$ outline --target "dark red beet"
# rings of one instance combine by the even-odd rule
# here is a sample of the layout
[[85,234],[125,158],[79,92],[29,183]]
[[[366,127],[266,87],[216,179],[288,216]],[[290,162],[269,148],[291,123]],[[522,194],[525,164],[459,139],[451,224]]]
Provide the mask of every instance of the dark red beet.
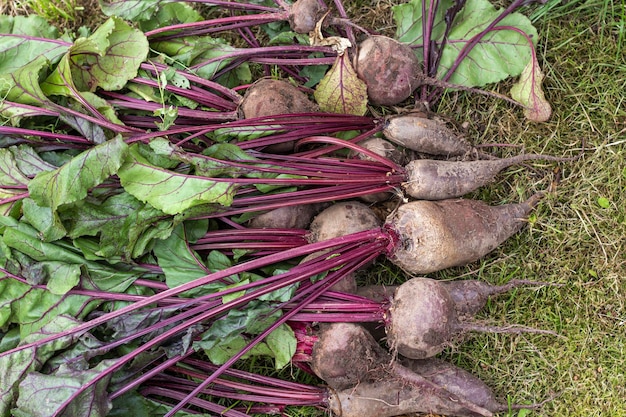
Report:
[[425,278],[414,278],[397,287],[394,297],[388,312],[387,335],[387,342],[391,349],[406,357],[414,359],[423,359],[431,357],[439,353],[447,346],[468,332],[472,331],[506,333],[538,333],[555,335],[554,332],[520,326],[497,327],[480,325],[467,321],[467,317],[459,315],[455,308],[455,304],[445,285],[436,280]]
[[450,363],[436,358],[423,359],[425,360],[403,359],[401,361],[402,365],[432,382],[438,385],[455,395],[471,402],[494,413],[502,412],[512,409],[536,408],[542,404],[505,404],[498,401],[493,392],[483,381],[469,372]]
[[241,104],[240,109],[246,119],[250,118],[282,114],[316,112],[320,110],[315,103],[311,102],[307,96],[295,86],[286,81],[270,79],[261,79],[248,88]]
[[311,224],[309,241],[313,242],[317,242],[362,231],[370,230],[380,226],[380,221],[373,211],[368,207],[362,203],[354,201],[347,201],[334,204],[317,215]]
[[547,155],[527,154],[501,159],[466,161],[451,161],[422,159],[412,161],[406,165],[407,180],[403,185],[405,192],[410,196],[416,199],[427,200],[440,200],[461,197],[466,194],[494,181],[497,174],[506,168],[530,160],[557,160],[562,161],[571,159],[565,158],[560,158]]
[[322,206],[319,204],[307,204],[303,205],[282,207],[259,215],[250,220],[249,225],[250,228],[288,228],[305,229],[309,227],[312,219]]
[[316,24],[323,16],[327,9],[319,0],[297,0],[291,7],[289,19],[289,24],[294,31],[298,33],[308,34],[310,32],[314,31]]
[[385,138],[394,143],[417,152],[433,155],[446,156],[463,156],[475,150],[470,144],[456,135],[441,122],[423,117],[421,114],[411,114],[400,115],[388,118],[383,129],[383,134]]
[[405,270],[413,274],[424,274],[441,270],[449,267],[465,265],[481,258],[493,250],[525,225],[527,216],[539,199],[538,195],[522,203],[491,206],[481,201],[469,200],[416,201],[401,205],[386,221],[386,225],[398,233],[400,243],[389,259]]
[[384,368],[389,366],[391,358],[376,342],[371,335],[361,326],[351,323],[331,323],[333,324],[322,325],[317,335],[319,339],[313,347],[312,358],[310,365],[312,370],[332,388],[338,390],[346,389],[369,380],[375,375],[384,373]]
[[357,386],[340,391],[333,391],[329,398],[329,406],[334,415],[340,417],[390,417],[416,413],[429,413],[463,417],[488,416],[494,415],[489,411],[483,408],[462,400],[425,379],[421,381],[408,382],[404,379],[397,379],[389,377],[378,381],[358,384]]
[[360,44],[355,66],[357,74],[367,85],[368,98],[372,104],[381,105],[394,105],[406,100],[420,83],[420,78],[421,71],[419,62],[414,52],[410,47],[395,40],[384,36],[370,36]]

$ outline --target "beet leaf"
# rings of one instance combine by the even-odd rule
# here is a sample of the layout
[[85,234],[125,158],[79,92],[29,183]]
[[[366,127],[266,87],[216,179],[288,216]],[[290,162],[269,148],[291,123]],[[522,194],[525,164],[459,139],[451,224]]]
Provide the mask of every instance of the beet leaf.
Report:
[[343,53],[337,57],[334,64],[331,68],[321,80],[315,90],[315,98],[322,111],[334,113],[349,114],[360,116],[364,115],[367,110],[367,87],[365,83],[359,79],[353,67],[347,54]]

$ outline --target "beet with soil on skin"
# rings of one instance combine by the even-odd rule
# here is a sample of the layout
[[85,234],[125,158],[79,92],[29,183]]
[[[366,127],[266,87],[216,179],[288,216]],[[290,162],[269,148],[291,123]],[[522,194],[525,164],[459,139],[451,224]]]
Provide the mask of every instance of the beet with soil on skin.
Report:
[[362,231],[370,230],[379,227],[381,222],[371,209],[362,203],[354,201],[338,202],[324,210],[314,218],[310,228],[310,242],[318,242]]
[[291,7],[289,18],[289,22],[290,26],[294,32],[305,34],[314,31],[316,24],[323,16],[327,9],[319,0],[297,0]]
[[508,167],[532,160],[556,160],[561,161],[570,159],[536,154],[526,154],[508,158],[470,161],[453,161],[421,159],[412,161],[405,166],[407,180],[403,185],[405,192],[415,199],[434,200],[440,200],[460,197],[466,194],[494,181],[497,174]]
[[[298,113],[311,113],[319,111],[319,107],[307,97],[307,95],[290,83],[286,81],[270,79],[260,79],[248,88],[239,107],[242,118],[248,119],[258,117]],[[265,147],[264,151],[270,153],[287,153],[292,151],[294,146],[294,141],[290,141]]]
[[491,388],[480,379],[469,372],[459,367],[440,359],[432,358],[420,360],[403,358],[401,361],[402,365],[432,382],[440,386],[458,397],[470,400],[475,404],[494,413],[504,412],[509,410],[528,409],[534,409],[542,404],[508,404],[498,401]]
[[462,156],[474,151],[473,146],[459,137],[442,123],[438,121],[426,118],[419,114],[410,113],[402,115],[390,117],[386,121],[382,132],[386,139],[398,145],[414,151],[431,155],[447,156]]
[[368,97],[371,103],[377,105],[394,105],[406,100],[420,83],[421,70],[419,62],[413,50],[407,45],[388,37],[376,35],[369,37],[360,44],[355,66],[358,77],[366,83]]
[[[391,355],[379,346],[370,334],[360,326],[352,323],[333,323],[320,327],[312,350],[310,365],[312,370],[332,388],[329,400],[330,409],[338,416],[351,416],[368,417],[393,416],[407,413],[428,411],[441,414],[467,416],[490,416],[490,412],[468,399],[460,397],[394,361]],[[396,398],[400,402],[388,401],[392,397]]]
[[517,288],[524,286],[534,286],[557,285],[557,284],[545,282],[514,279],[503,285],[494,285],[478,280],[458,280],[441,282],[446,288],[454,303],[455,309],[459,315],[473,316],[477,313],[484,307],[491,296],[502,294]]
[[384,373],[384,369],[391,363],[391,358],[376,342],[370,334],[361,326],[353,323],[333,323],[321,326],[317,334],[318,339],[313,348],[310,365],[312,370],[332,388],[336,390],[346,389],[368,380],[375,375]]
[[435,280],[427,278],[413,278],[397,287],[394,297],[388,312],[388,323],[386,323],[387,343],[391,349],[408,358],[415,359],[423,359],[432,357],[467,333],[472,331],[506,333],[535,333],[555,335],[552,331],[516,326],[499,327],[495,326],[484,326],[470,321],[468,315],[460,315],[455,308],[455,304],[445,285]]
[[387,342],[390,348],[407,357],[418,359],[431,357],[441,352],[454,338],[458,325],[454,309],[454,303],[444,287],[434,280],[422,278],[414,278],[399,286],[395,291],[393,301],[389,310],[390,319],[386,329],[387,333]]
[[283,114],[318,112],[320,108],[308,98],[306,94],[293,85],[286,81],[270,79],[261,79],[248,88],[240,105],[240,109],[245,119]]
[[417,413],[431,413],[451,416],[468,417],[484,416],[488,417],[493,415],[491,411],[464,401],[459,401],[458,397],[450,393],[424,379],[421,383],[410,383],[405,380],[390,378],[377,381],[362,383],[344,390],[332,392],[329,398],[329,406],[334,415],[340,417],[391,417]]
[[248,227],[257,229],[264,228],[280,228],[303,229],[308,228],[313,218],[323,206],[322,204],[302,204],[304,205],[289,206],[281,207],[256,216],[249,221]]
[[413,274],[425,274],[451,267],[465,265],[478,260],[489,253],[522,228],[526,223],[526,218],[540,197],[536,195],[522,203],[491,206],[481,201],[467,199],[434,201],[416,201],[401,205],[386,221],[386,226],[398,234],[398,245],[390,256],[391,261],[406,271]]
[[[559,285],[554,283],[526,280],[522,280],[514,279],[503,285],[494,285],[478,280],[470,279],[467,280],[439,281],[439,284],[445,287],[453,302],[456,313],[460,316],[473,316],[479,312],[486,304],[489,298],[495,295],[499,295],[523,286],[534,286]],[[358,287],[356,294],[365,297],[374,301],[383,303],[391,301],[395,292],[399,285],[369,285],[367,286]]]

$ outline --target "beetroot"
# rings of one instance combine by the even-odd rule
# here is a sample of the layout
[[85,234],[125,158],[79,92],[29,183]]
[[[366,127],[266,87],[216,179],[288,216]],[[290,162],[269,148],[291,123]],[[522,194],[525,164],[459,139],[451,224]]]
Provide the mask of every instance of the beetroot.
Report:
[[346,201],[337,203],[326,209],[316,216],[311,224],[309,241],[314,242],[318,242],[341,236],[372,229],[379,227],[380,221],[373,211],[363,204],[355,201]]
[[388,118],[383,129],[383,134],[385,138],[394,143],[417,152],[433,155],[450,156],[462,156],[474,151],[473,146],[459,137],[442,123],[435,120],[429,119],[424,117],[420,114],[408,113],[410,114],[401,115]]
[[248,227],[253,228],[281,228],[304,229],[308,228],[312,219],[322,206],[321,204],[304,204],[302,205],[281,207],[259,215],[250,220]]
[[308,34],[310,32],[314,31],[316,24],[323,16],[327,9],[319,0],[297,0],[291,7],[289,18],[289,24],[294,31],[298,33]]
[[309,100],[307,96],[295,86],[286,81],[269,79],[261,79],[249,87],[240,105],[240,110],[246,119],[257,117],[268,116],[283,114],[316,112],[320,110],[317,105]]
[[542,404],[506,404],[498,401],[492,390],[481,380],[467,371],[441,359],[430,358],[421,360],[409,359],[401,359],[402,365],[430,381],[442,387],[451,393],[471,402],[494,413],[518,409],[529,409],[536,408]]
[[[558,285],[558,284],[536,281],[514,279],[503,285],[496,286],[479,280],[467,280],[439,281],[440,285],[445,287],[451,298],[454,304],[454,308],[459,316],[472,316],[479,312],[486,304],[488,299],[494,295],[502,294],[516,288],[524,286]],[[356,294],[365,297],[374,301],[383,303],[392,300],[398,285],[383,286],[381,285],[369,285],[357,288]]]
[[476,405],[464,401],[424,379],[421,383],[409,383],[402,379],[387,378],[379,381],[358,384],[357,386],[340,391],[332,392],[329,398],[329,406],[334,415],[340,417],[387,417],[398,416],[413,413],[430,413],[454,416],[493,416],[490,411]]
[[527,154],[507,158],[499,159],[468,161],[453,161],[431,160],[424,159],[411,161],[405,168],[407,173],[407,180],[403,185],[406,193],[416,199],[439,200],[460,197],[482,186],[494,181],[496,175],[505,168],[530,160],[568,160],[547,155]]
[[457,314],[461,315],[473,316],[485,306],[489,297],[507,292],[519,287],[524,286],[559,285],[559,284],[535,281],[514,279],[503,285],[497,286],[478,280],[461,280],[441,282],[446,288],[454,303]]
[[529,332],[555,335],[553,332],[519,326],[515,327],[499,327],[478,325],[467,321],[467,317],[460,316],[455,309],[455,304],[446,287],[436,280],[425,278],[414,278],[397,287],[388,313],[387,334],[387,344],[394,350],[406,357],[416,359],[422,359],[431,357],[439,353],[448,345],[468,331],[476,331],[506,333],[514,333]]
[[333,389],[340,390],[352,387],[384,373],[384,369],[390,365],[391,359],[388,354],[380,347],[369,333],[361,326],[351,323],[334,323],[321,326],[317,334],[318,340],[314,345],[311,357],[311,369]]
[[367,92],[370,102],[377,105],[394,105],[406,100],[420,83],[421,68],[416,55],[410,47],[395,40],[384,36],[370,36],[360,44],[355,66],[357,74],[367,85]]
[[396,231],[398,235],[399,243],[390,257],[391,261],[410,273],[423,274],[437,271],[450,267],[463,265],[476,261],[490,252],[525,225],[527,216],[539,199],[539,194],[522,203],[497,206],[490,206],[481,201],[471,200],[416,201],[401,205],[386,221],[386,226]]
[[335,415],[343,417],[352,416],[394,416],[414,412],[432,412],[442,414],[466,416],[491,416],[489,411],[475,404],[469,399],[458,396],[394,361],[392,357],[377,344],[370,334],[358,325],[347,323],[335,323],[320,327],[312,352],[310,365],[313,371],[332,388],[329,397],[329,406]]

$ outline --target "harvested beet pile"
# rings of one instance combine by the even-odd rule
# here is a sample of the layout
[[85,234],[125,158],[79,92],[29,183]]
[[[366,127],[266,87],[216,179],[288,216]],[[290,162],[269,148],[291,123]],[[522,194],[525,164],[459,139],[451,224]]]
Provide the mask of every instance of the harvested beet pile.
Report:
[[[72,417],[221,415],[229,417],[285,413],[285,407],[312,405],[339,417],[390,417],[414,412],[459,416],[490,416],[503,411],[540,405],[506,405],[475,375],[434,357],[472,332],[556,334],[549,330],[481,324],[473,318],[490,297],[523,285],[547,284],[514,280],[498,288],[476,280],[441,282],[423,275],[478,262],[523,228],[545,192],[537,192],[521,203],[493,204],[463,197],[496,180],[503,170],[534,161],[553,164],[574,159],[532,154],[499,158],[458,134],[431,111],[447,88],[489,95],[521,106],[533,121],[548,117],[540,83],[517,89],[513,99],[476,88],[530,71],[540,80],[533,42],[537,32],[523,15],[516,26],[496,26],[525,1],[517,0],[498,16],[490,16],[482,33],[450,38],[473,11],[463,1],[443,11],[440,2],[399,4],[393,11],[398,26],[396,40],[352,23],[341,1],[310,0],[261,2],[202,0],[212,18],[206,19],[187,2],[120,1],[100,3],[109,20],[86,37],[61,36],[36,16],[2,19],[2,99],[0,201],[1,293],[0,336],[0,416]],[[292,364],[322,378],[323,388],[265,376],[237,369],[237,360],[260,356],[272,358],[277,369]],[[356,278],[383,257],[407,274],[407,279],[387,288],[358,287]],[[467,61],[491,71],[473,71]]]

